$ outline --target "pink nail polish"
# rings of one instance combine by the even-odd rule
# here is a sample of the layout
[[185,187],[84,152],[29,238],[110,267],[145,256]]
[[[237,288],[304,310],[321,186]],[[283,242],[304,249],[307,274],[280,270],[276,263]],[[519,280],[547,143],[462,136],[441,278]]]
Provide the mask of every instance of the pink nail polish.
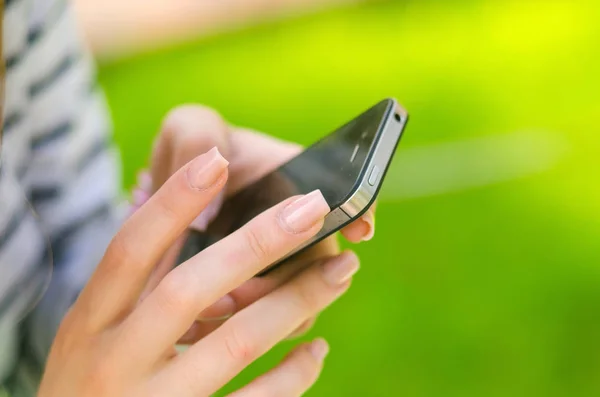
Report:
[[320,191],[317,190],[299,198],[283,209],[280,218],[283,224],[289,229],[295,233],[303,232],[308,230],[324,219],[324,218],[330,211],[329,206]]
[[318,338],[311,343],[308,347],[311,354],[320,362],[322,362],[328,354],[330,349],[328,343],[324,339]]
[[187,170],[187,176],[191,187],[195,189],[202,190],[207,189],[217,182],[229,164],[227,160],[221,155],[216,147],[208,152],[198,157],[192,161]]

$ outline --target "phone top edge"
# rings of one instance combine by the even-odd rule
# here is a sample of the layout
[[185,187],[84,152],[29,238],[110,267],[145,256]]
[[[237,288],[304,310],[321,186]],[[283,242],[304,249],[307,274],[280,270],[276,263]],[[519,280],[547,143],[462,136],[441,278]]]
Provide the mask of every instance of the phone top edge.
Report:
[[[355,219],[363,215],[374,202],[378,194],[388,170],[408,120],[408,112],[394,99],[390,97],[391,105],[382,122],[381,131],[379,136],[375,144],[375,148],[362,172],[357,185],[353,193],[340,207],[351,219]],[[368,182],[373,172],[378,172],[375,183]],[[400,121],[396,121],[395,114],[400,114]]]
[[[274,266],[270,267],[257,275],[259,277],[266,275],[297,254],[314,245],[348,225],[365,213],[375,201],[401,138],[408,121],[408,112],[393,98],[388,98],[379,103],[389,100],[390,104],[380,124],[375,148],[362,171],[357,186],[353,190],[353,194],[341,205],[332,209],[326,217],[324,226],[318,234],[279,260]],[[375,186],[370,186],[367,181],[374,165],[381,166],[381,173]],[[395,119],[394,112],[402,116],[399,124]],[[387,153],[381,149],[388,149]]]
[[364,164],[361,169],[353,186],[349,191],[346,197],[341,201],[342,203],[337,207],[341,208],[356,195],[361,188],[363,179],[364,179],[371,163],[374,152],[373,147],[377,147],[383,132],[388,123],[394,112],[394,109],[397,103],[395,99],[391,98],[387,98],[370,107],[366,112],[383,104],[386,104],[386,110],[378,121],[376,134],[371,144],[372,145],[370,149]]

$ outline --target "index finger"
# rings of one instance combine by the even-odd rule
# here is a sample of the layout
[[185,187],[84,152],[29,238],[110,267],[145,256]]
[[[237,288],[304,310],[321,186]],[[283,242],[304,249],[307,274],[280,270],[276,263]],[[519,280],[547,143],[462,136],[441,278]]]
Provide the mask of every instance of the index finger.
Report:
[[[178,341],[194,322],[200,313],[221,297],[238,287],[259,272],[317,234],[323,225],[325,216],[329,213],[329,208],[322,195],[318,190],[306,195],[292,197],[271,208],[254,218],[241,228],[199,253],[170,272],[153,291],[136,309],[124,324],[124,334],[136,335],[137,347],[128,348],[134,358],[143,362],[152,362],[160,357],[167,346],[171,346]],[[153,329],[153,333],[146,333],[147,329]]]
[[136,303],[156,263],[190,223],[222,189],[227,179],[227,162],[215,148],[206,154],[199,156],[172,176],[155,195],[126,221],[110,244],[103,259],[80,297],[79,304],[84,306],[90,321],[90,328],[99,329],[125,316]]
[[218,113],[211,109],[200,105],[184,105],[171,110],[164,119],[160,132],[154,144],[151,165],[151,170],[153,189],[157,190],[171,175],[198,155],[206,152],[216,146],[226,159],[229,159],[228,128],[227,124]]

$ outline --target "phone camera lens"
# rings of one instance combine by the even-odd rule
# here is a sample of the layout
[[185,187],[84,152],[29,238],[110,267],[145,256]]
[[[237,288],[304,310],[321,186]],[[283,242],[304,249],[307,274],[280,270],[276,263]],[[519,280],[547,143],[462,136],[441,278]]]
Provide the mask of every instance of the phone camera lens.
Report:
[[402,120],[401,116],[399,114],[395,113],[394,118],[395,116],[395,120],[398,122],[401,122]]

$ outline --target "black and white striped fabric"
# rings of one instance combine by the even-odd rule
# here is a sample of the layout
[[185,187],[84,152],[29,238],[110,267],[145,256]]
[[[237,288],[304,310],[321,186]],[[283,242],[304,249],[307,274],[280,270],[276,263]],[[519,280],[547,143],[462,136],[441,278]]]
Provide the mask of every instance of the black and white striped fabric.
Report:
[[107,243],[118,225],[120,217],[115,205],[118,197],[119,174],[117,157],[108,140],[109,125],[103,98],[95,83],[94,68],[90,57],[82,48],[71,8],[62,0],[4,0],[3,55],[6,67],[5,95],[0,164],[0,384],[11,384],[12,395],[34,395],[40,369],[62,316],[74,300],[97,263]]

